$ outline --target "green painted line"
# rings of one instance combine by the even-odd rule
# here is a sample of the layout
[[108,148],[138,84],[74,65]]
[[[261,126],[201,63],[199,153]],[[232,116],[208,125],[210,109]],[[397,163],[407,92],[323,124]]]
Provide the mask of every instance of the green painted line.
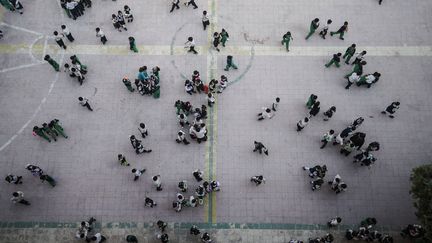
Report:
[[[326,225],[320,224],[312,224],[268,223],[223,223],[191,222],[172,223],[173,228],[182,230],[189,229],[193,224],[203,229],[234,229],[257,230],[298,230],[303,231],[326,230],[330,229]],[[24,221],[12,222],[2,221],[0,224],[0,228],[5,229],[20,229],[37,228],[46,229],[69,228],[78,228],[79,224],[78,222],[42,222]],[[96,221],[95,228],[100,229],[123,229],[146,228],[155,227],[153,223],[129,222],[109,222],[105,223]],[[382,232],[397,231],[401,231],[401,227],[395,226],[382,226],[378,225],[373,228]],[[341,225],[333,229],[337,231],[344,231],[348,229],[356,228],[360,225]]]

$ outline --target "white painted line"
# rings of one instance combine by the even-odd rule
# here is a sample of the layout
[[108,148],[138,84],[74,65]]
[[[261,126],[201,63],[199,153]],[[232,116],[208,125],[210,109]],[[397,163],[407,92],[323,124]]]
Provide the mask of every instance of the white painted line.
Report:
[[10,68],[8,68],[0,70],[0,73],[3,73],[16,70],[20,69],[34,66],[39,65],[44,63],[42,62],[37,61],[39,62],[35,63],[34,63],[22,65]]
[[39,60],[34,57],[33,52],[32,54],[34,44],[38,41],[44,37],[45,36],[40,36],[34,40],[29,47],[29,49],[28,53],[34,62],[38,62]]
[[41,35],[42,35],[44,34],[34,31],[21,27],[13,25],[8,24],[4,22],[1,23],[1,24],[11,28],[25,32],[26,32],[40,36]]

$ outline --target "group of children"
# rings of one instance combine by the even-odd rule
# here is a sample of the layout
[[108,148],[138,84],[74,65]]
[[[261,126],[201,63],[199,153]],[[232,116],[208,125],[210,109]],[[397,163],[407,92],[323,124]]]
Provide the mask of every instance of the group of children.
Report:
[[117,15],[113,13],[111,17],[112,23],[115,29],[121,32],[123,28],[123,30],[127,31],[126,25],[126,21],[129,23],[133,22],[134,18],[128,5],[125,5],[124,8],[124,14],[120,9],[117,13]]
[[185,81],[184,85],[186,93],[190,95],[203,92],[203,93],[207,94],[207,98],[208,104],[211,107],[215,100],[214,93],[222,93],[226,88],[228,84],[228,80],[226,76],[222,74],[220,80],[212,79],[209,83],[208,85],[205,85],[201,79],[199,73],[196,69],[193,73],[192,77],[192,81],[188,79],[186,80]]
[[[331,36],[335,35],[339,35],[339,39],[344,40],[344,35],[348,30],[348,23],[346,20],[344,23],[337,31],[331,32],[330,33]],[[319,18],[316,18],[311,21],[310,28],[308,35],[305,38],[306,40],[312,36],[316,31],[319,28],[320,22]],[[332,25],[332,20],[330,19],[328,19],[325,26],[323,28],[319,33],[320,36],[324,39],[325,39],[328,32],[329,26],[331,23]]]
[[[147,66],[143,66],[138,69],[140,70],[139,71],[137,77],[135,80],[135,86],[138,93],[142,95],[153,95],[154,98],[159,98],[160,96],[160,75],[159,77],[160,68],[157,66],[153,67],[150,76],[147,71]],[[134,92],[135,90],[132,86],[132,84],[129,78],[125,76],[122,80],[123,83],[130,92]]]
[[[178,188],[179,192],[176,194],[176,198],[171,205],[176,212],[180,212],[184,207],[196,207],[200,205],[203,205],[205,196],[213,192],[220,191],[220,183],[214,180],[212,181],[205,181],[201,184],[195,189],[194,195],[190,195],[189,197],[186,197],[182,194],[188,192],[188,184],[186,180],[183,180],[178,183]],[[203,172],[197,169],[191,173],[196,181],[200,183],[203,181]],[[158,188],[158,183],[155,183],[156,188]]]
[[71,64],[67,63],[64,64],[64,71],[68,73],[70,77],[77,78],[77,79],[81,86],[82,85],[85,78],[85,76],[83,75],[87,74],[87,66],[82,64],[81,62],[76,55],[70,56]]
[[[319,114],[320,110],[320,103],[318,100],[318,96],[314,94],[311,94],[306,103],[306,106],[309,111],[309,114],[304,118],[297,123],[297,132],[299,132],[305,128],[309,123],[312,116],[314,116],[314,117]],[[335,106],[331,106],[328,110],[323,113],[324,116],[323,121],[327,121],[333,116],[336,111],[336,107]]]
[[344,76],[347,81],[347,86],[346,84],[345,89],[349,89],[353,83],[359,86],[365,85],[369,88],[374,84],[378,82],[381,76],[382,75],[378,72],[363,75],[363,67],[368,63],[364,60],[364,56],[368,53],[364,50],[356,54],[356,44],[353,44],[347,48],[344,54],[340,53],[334,54],[332,58],[325,66],[327,68],[334,64],[336,67],[340,67],[341,57],[348,66],[350,64],[350,60],[354,55],[355,58],[351,65],[353,65],[353,70],[348,74]]
[[[313,178],[310,182],[312,185],[311,189],[314,191],[317,190],[321,189],[321,188],[324,183],[324,178],[326,174],[327,170],[327,166],[326,165],[320,166],[321,165],[317,165],[313,167],[305,167],[307,166],[302,167],[303,169],[304,170],[308,172],[310,178]],[[339,174],[337,174],[331,181],[327,181],[331,189],[332,190],[337,194],[347,190],[347,184],[344,182]]]
[[89,242],[93,241],[99,243],[103,242],[107,240],[107,238],[100,233],[93,233],[93,234],[90,238],[89,233],[93,232],[94,226],[94,222],[96,222],[96,219],[92,217],[87,221],[82,221],[76,233],[76,238],[79,239],[83,239],[87,242]]
[[[189,132],[190,138],[197,141],[197,144],[207,140],[207,129],[205,124],[205,120],[207,117],[207,108],[204,104],[200,107],[194,108],[189,101],[183,102],[185,101],[177,100],[174,105],[176,108],[176,112],[179,124],[183,129],[185,126],[189,126]],[[180,129],[177,135],[176,143],[182,143],[188,146],[189,142],[186,137],[186,133]],[[194,116],[192,123],[189,122],[188,118],[189,114]]]
[[79,17],[83,15],[84,15],[85,7],[90,8],[92,5],[92,1],[90,0],[60,0],[61,7],[64,9],[68,17],[73,19],[75,20]]
[[362,240],[367,242],[371,242],[378,241],[381,243],[393,243],[393,239],[390,235],[378,232],[378,231],[374,229],[375,225],[377,224],[377,220],[374,218],[370,218],[370,217],[361,221],[360,225],[357,230],[349,229],[346,230],[345,237],[348,240],[357,240],[355,241]]
[[44,123],[43,122],[42,127],[34,126],[33,129],[33,135],[41,137],[49,142],[51,142],[51,138],[52,139],[57,142],[57,137],[60,135],[64,137],[64,138],[68,138],[68,137],[65,133],[63,128],[60,124],[60,122],[58,119],[54,119],[48,123]]
[[[27,164],[25,168],[34,176],[39,178],[42,182],[42,183],[46,181],[53,187],[55,187],[57,183],[56,183],[55,179],[50,176],[44,172],[41,168],[35,165]],[[19,203],[28,206],[32,204],[24,198],[24,193],[21,191],[16,191],[12,193],[12,198],[10,199],[14,204]],[[6,182],[11,183],[18,185],[23,183],[22,178],[22,176],[12,175],[14,174],[8,174],[5,179]]]

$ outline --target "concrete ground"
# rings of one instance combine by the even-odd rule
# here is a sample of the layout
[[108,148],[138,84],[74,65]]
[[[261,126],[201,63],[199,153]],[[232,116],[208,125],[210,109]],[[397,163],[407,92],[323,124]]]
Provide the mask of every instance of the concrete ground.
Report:
[[[334,0],[328,1],[236,1],[196,0],[199,9],[185,8],[169,13],[170,1],[93,1],[93,6],[75,21],[67,17],[56,0],[23,0],[24,15],[0,9],[0,28],[5,35],[0,41],[0,168],[5,176],[10,173],[24,176],[24,185],[0,184],[0,220],[2,224],[2,242],[51,242],[72,240],[75,223],[93,216],[97,218],[102,232],[118,240],[124,232],[111,225],[126,222],[139,225],[133,228],[154,234],[150,224],[160,219],[171,223],[173,241],[190,242],[184,235],[188,223],[199,223],[213,232],[218,242],[286,242],[293,237],[305,240],[308,236],[324,234],[315,227],[336,216],[342,217],[344,226],[335,234],[367,217],[376,217],[383,231],[394,232],[409,223],[416,222],[412,200],[409,194],[411,168],[430,162],[432,128],[426,124],[432,119],[431,105],[432,19],[428,11],[432,6],[430,1],[384,1],[381,7],[375,0],[353,1]],[[205,95],[189,95],[184,92],[183,82],[194,70],[199,70],[204,81],[226,75],[231,83],[224,93],[218,95],[216,105],[210,109],[207,124],[209,140],[202,144],[178,145],[174,140],[179,129],[173,105],[178,99],[191,101],[194,106],[206,105]],[[343,157],[332,144],[320,151],[320,139],[330,128],[339,132],[361,115],[366,120],[358,130],[366,133],[366,144],[378,140],[382,149],[374,153],[378,159],[370,170],[351,163],[352,157]],[[342,52],[353,43],[357,44],[357,50],[367,50],[365,73],[381,72],[382,78],[371,88],[353,86],[346,91],[344,75],[352,69],[343,63],[340,68],[323,66],[335,52]],[[176,213],[171,207],[179,180],[187,179],[192,193],[197,184],[190,173],[197,168],[204,170],[206,179],[221,181],[222,190],[208,197],[203,206]],[[127,91],[121,81],[125,75],[134,80],[139,66],[161,67],[161,97],[156,99]],[[319,191],[311,191],[308,177],[301,167],[325,163],[329,169],[326,180],[340,173],[349,190],[336,196],[326,185]],[[56,73],[42,58],[46,53],[62,64],[69,61],[69,56],[76,54],[90,69],[82,86],[63,72]],[[316,34],[306,41],[310,20],[319,16],[322,27],[327,18],[334,20],[329,30],[337,30],[344,21],[349,21],[349,30],[344,41],[328,36],[325,41]],[[55,118],[61,121],[69,138],[50,143],[32,135],[32,128]],[[297,122],[307,114],[305,103],[311,93],[318,95],[322,111],[300,134],[295,131]],[[150,135],[143,143],[154,151],[150,154],[136,155],[132,149],[128,137],[133,134],[138,135],[137,127],[140,122],[146,122]],[[117,32],[110,23],[110,15],[123,8],[124,4],[130,5],[135,21],[127,25],[129,31]],[[57,46],[51,34],[63,24],[68,25],[76,40],[64,51]],[[31,176],[24,166],[29,163],[38,165],[59,182],[55,189]],[[211,33],[225,27],[231,38],[219,54],[211,47]],[[274,119],[258,122],[255,117],[262,107],[270,105],[279,96],[281,103]],[[32,206],[13,205],[10,201],[11,192],[22,190]],[[401,101],[401,107],[393,120],[379,113],[393,101]],[[182,46],[189,35],[195,38],[199,55],[187,54]],[[268,158],[252,152],[254,140],[262,141],[270,150]],[[288,52],[279,44],[285,31],[291,31],[294,39]],[[204,9],[210,13],[212,23],[206,32],[202,29],[201,14]],[[226,55],[233,55],[239,70],[224,71]],[[333,105],[338,108],[331,121],[323,122],[321,113]],[[164,190],[158,193],[152,185],[151,176],[161,174]],[[257,188],[249,182],[250,176],[262,174],[268,181]],[[142,178],[135,183],[130,169],[135,167],[148,169]],[[78,104],[78,96],[88,97],[95,112],[90,112]],[[103,47],[93,30],[101,26],[109,42]],[[128,50],[128,36],[135,36],[140,53],[134,53]],[[130,168],[121,167],[116,160],[119,153],[124,154],[132,164]],[[146,194],[159,203],[155,209],[144,208],[143,203]],[[224,227],[228,224],[259,224],[255,227]],[[152,243],[153,235],[141,234]],[[37,241],[33,233],[45,238]]]

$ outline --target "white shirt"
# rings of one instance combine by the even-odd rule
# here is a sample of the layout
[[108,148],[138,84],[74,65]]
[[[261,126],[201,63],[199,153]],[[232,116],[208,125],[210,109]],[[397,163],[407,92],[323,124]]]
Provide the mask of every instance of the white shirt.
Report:
[[97,32],[96,35],[98,37],[104,37],[105,35],[103,31],[101,30]]
[[146,133],[147,131],[147,129],[145,125],[144,128],[141,128],[139,125],[138,129],[140,133]]
[[299,124],[299,126],[304,128],[308,123],[309,122],[307,122],[303,119],[301,120],[300,120],[298,124]]
[[157,177],[157,179],[155,180],[153,180],[154,185],[158,187],[159,186],[161,185],[161,180],[159,175],[155,177]]
[[78,4],[78,3],[72,1],[67,3],[66,4],[66,8],[69,10],[71,10],[75,8]]
[[208,16],[203,14],[202,18],[202,22],[206,22],[210,20],[209,19]]
[[68,28],[67,27],[64,29],[62,29],[62,33],[66,36],[70,34],[70,32]]
[[62,37],[58,35],[53,37],[55,38],[55,41],[59,41],[62,40]]
[[216,101],[215,100],[214,96],[208,97],[210,96],[207,96],[207,100],[212,103]]
[[17,191],[18,195],[17,197],[13,196],[11,199],[12,202],[15,203],[19,202],[20,201],[24,198],[24,193],[20,191]]
[[374,83],[372,82],[375,81],[375,76],[371,74],[367,76],[366,77],[366,81],[365,79],[366,83],[370,84]]
[[195,42],[193,39],[192,41],[188,41],[185,43],[185,47],[190,47],[188,48],[193,47],[195,46]]
[[101,242],[102,238],[102,235],[99,233],[97,233],[93,236],[96,237],[96,241],[94,242],[98,243]]
[[80,100],[79,102],[83,107],[88,101],[88,99],[83,97],[83,100]]
[[199,138],[204,138],[205,134],[205,129],[202,129],[198,132],[196,132],[196,137]]
[[358,74],[357,76],[357,72],[356,74],[355,72],[351,74],[348,79],[350,83],[358,82],[360,80],[360,76]]
[[177,138],[182,141],[185,137],[185,133],[184,132],[180,130],[180,131],[178,132],[182,134],[180,136],[179,134]]

